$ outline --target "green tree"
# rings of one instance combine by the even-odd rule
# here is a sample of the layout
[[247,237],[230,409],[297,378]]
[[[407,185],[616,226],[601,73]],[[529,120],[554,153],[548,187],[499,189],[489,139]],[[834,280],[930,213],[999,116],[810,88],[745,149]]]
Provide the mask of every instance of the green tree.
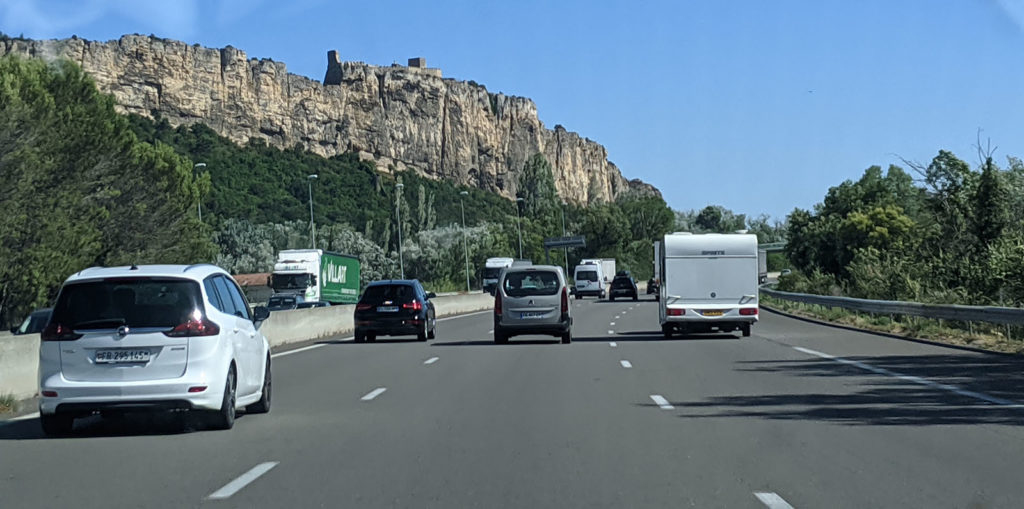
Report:
[[52,301],[62,281],[72,273],[92,265],[111,265],[129,263],[189,263],[212,260],[214,252],[207,231],[194,215],[202,184],[192,177],[192,163],[161,143],[140,143],[125,118],[115,112],[113,98],[99,93],[94,84],[76,65],[62,61],[48,64],[38,60],[0,57],[0,177],[9,191],[0,194],[0,208],[8,212],[0,218],[0,260],[0,321],[7,322]]

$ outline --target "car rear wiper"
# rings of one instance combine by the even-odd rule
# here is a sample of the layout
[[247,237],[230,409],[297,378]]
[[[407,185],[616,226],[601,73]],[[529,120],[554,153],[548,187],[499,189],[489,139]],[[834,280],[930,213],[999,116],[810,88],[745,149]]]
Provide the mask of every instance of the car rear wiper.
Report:
[[118,327],[126,324],[126,320],[123,318],[107,318],[103,319],[99,319],[80,322],[74,324],[73,329],[90,328],[103,328],[99,326],[108,324],[115,327]]

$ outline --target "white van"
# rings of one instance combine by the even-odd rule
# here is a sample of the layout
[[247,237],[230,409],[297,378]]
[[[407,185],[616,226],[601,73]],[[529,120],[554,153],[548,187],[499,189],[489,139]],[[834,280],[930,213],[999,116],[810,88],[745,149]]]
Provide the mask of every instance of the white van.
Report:
[[585,296],[596,296],[603,300],[606,295],[605,283],[607,275],[604,272],[601,264],[590,262],[576,266],[574,270],[575,292],[575,296],[578,300]]
[[749,336],[752,324],[758,321],[758,246],[756,234],[692,234],[683,232],[665,235],[658,262],[662,280],[660,288],[659,316],[663,334],[667,339],[674,333],[727,332],[740,330],[743,336]]

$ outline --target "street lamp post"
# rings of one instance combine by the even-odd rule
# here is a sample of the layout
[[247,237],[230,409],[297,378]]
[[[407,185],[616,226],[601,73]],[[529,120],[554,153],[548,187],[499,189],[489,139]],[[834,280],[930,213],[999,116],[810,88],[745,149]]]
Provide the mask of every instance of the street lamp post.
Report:
[[521,222],[521,206],[524,201],[523,198],[519,197],[520,198],[516,198],[517,206],[517,221],[519,244],[519,258],[522,259],[523,257],[522,239]]
[[[202,198],[201,193],[197,201],[198,213],[198,218],[201,223],[202,219],[201,204]],[[200,162],[195,164],[193,168],[194,178],[197,169],[202,168],[206,168],[208,164]]]
[[312,174],[307,176],[309,192],[310,220],[311,236],[311,240],[312,248],[316,250],[316,245],[315,226],[313,210],[312,186],[312,182],[318,178],[318,175]]
[[469,265],[468,256],[468,243],[466,235],[465,210],[464,205],[464,197],[470,194],[466,191],[460,191],[460,202],[462,214],[462,225],[464,245],[466,279],[467,289],[467,293],[471,292],[470,287]]
[[[565,220],[565,208],[567,204],[565,201],[562,201],[562,237],[566,237]],[[567,278],[568,276],[568,268],[567,247],[563,247],[565,262],[565,272]]]
[[402,251],[402,227],[400,215],[399,195],[404,186],[401,182],[395,185],[396,191],[396,212],[398,236],[398,247],[400,262],[400,271],[401,279],[405,279],[404,272],[404,261]]

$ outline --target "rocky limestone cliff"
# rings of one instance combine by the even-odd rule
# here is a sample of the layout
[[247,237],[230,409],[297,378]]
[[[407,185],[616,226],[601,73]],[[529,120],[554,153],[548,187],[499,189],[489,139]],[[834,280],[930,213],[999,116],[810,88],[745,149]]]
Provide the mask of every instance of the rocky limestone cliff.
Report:
[[380,171],[413,170],[425,175],[515,196],[518,171],[532,154],[542,151],[552,164],[556,186],[562,198],[578,204],[609,201],[626,192],[661,195],[652,185],[624,179],[601,145],[558,126],[550,131],[539,120],[535,103],[526,98],[494,94],[475,83],[442,78],[439,70],[395,65],[387,67],[340,61],[333,51],[329,56],[326,84],[287,72],[285,64],[267,59],[249,59],[243,51],[231,47],[212,49],[151,36],[127,35],[115,41],[97,42],[80,39],[42,40],[7,39],[0,41],[0,56],[10,54],[51,60],[64,57],[78,64],[95,79],[100,89],[113,95],[122,111],[152,117],[157,113],[174,125],[201,122],[240,144],[255,137],[284,148],[297,144],[326,157],[351,151],[376,161]]

